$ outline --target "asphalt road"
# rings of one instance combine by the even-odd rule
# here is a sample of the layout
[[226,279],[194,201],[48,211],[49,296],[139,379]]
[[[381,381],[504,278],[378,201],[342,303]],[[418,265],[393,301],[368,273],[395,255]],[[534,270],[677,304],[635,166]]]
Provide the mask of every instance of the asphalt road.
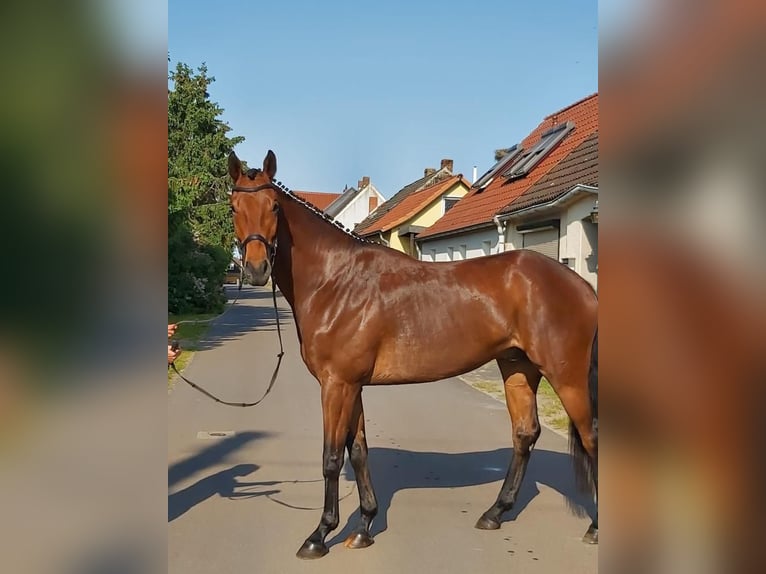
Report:
[[[381,510],[372,527],[376,543],[367,549],[347,550],[342,542],[356,522],[359,498],[348,462],[340,480],[340,526],[328,539],[331,553],[316,561],[301,561],[294,554],[317,525],[323,500],[321,411],[318,386],[301,361],[289,306],[279,299],[286,353],[275,389],[261,405],[246,410],[218,405],[177,380],[168,397],[168,572],[180,574],[299,573],[444,573],[491,572],[596,573],[598,548],[579,541],[589,525],[588,516],[577,516],[571,509],[591,509],[587,498],[577,493],[565,438],[544,428],[535,450],[517,504],[498,531],[474,530],[475,519],[495,500],[512,453],[510,421],[504,404],[455,379],[422,385],[364,389],[371,474]],[[185,374],[232,402],[256,400],[264,390],[274,366],[278,346],[269,289],[246,288],[236,305],[214,323]]]

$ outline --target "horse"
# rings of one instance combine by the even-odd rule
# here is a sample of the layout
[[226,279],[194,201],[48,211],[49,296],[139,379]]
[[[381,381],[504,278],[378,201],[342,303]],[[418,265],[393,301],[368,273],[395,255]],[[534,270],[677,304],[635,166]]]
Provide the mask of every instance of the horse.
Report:
[[[246,280],[261,287],[272,279],[292,309],[303,362],[320,384],[323,425],[322,469],[325,485],[324,505],[319,524],[297,551],[298,558],[311,559],[327,555],[326,536],[339,525],[339,477],[347,450],[359,492],[360,522],[344,543],[349,548],[366,548],[374,542],[369,530],[378,508],[369,470],[362,390],[366,386],[433,382],[456,376],[496,359],[503,377],[506,401],[512,424],[514,454],[496,501],[477,519],[476,528],[488,530],[500,529],[502,515],[514,505],[534,446],[541,432],[535,396],[542,375],[551,383],[570,419],[570,447],[579,483],[597,497],[597,295],[591,286],[570,268],[534,251],[518,250],[454,262],[423,262],[384,246],[361,239],[311,205],[275,183],[277,156],[269,149],[260,169],[244,170],[234,151],[228,157],[228,171],[233,183],[230,202]],[[582,540],[598,543],[597,513]]]

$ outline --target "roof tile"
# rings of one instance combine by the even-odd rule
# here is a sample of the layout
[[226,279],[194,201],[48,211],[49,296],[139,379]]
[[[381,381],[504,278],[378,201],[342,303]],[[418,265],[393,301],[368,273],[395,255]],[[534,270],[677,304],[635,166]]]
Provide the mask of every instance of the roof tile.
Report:
[[575,123],[574,130],[538,164],[524,177],[511,181],[498,176],[483,190],[474,189],[431,227],[419,234],[419,238],[445,233],[456,232],[464,228],[484,224],[491,224],[493,216],[531,188],[585,140],[598,130],[598,94],[594,94],[546,117],[522,142],[523,148],[528,149],[539,140],[542,133],[559,124],[570,121]]
[[411,194],[416,192],[421,189],[451,176],[451,173],[445,168],[443,168],[430,175],[426,175],[412,182],[401,189],[389,199],[381,204],[365,219],[356,226],[354,231],[359,235],[369,234],[374,224]]
[[547,174],[520,196],[503,209],[500,213],[513,213],[537,205],[550,202],[558,198],[577,185],[580,184],[598,186],[598,132],[595,132],[585,140]]
[[293,191],[294,194],[318,208],[322,210],[326,209],[330,204],[341,196],[341,194],[337,193],[314,192],[308,191]]
[[411,193],[405,197],[376,221],[368,226],[364,230],[365,235],[389,230],[403,223],[412,218],[436,199],[456,185],[462,182],[468,189],[471,184],[460,174],[440,181]]

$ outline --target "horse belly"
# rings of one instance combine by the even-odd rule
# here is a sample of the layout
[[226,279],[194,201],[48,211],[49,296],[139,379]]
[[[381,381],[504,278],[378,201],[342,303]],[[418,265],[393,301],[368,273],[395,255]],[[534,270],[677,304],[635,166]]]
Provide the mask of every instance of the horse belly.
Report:
[[417,337],[402,333],[392,341],[382,344],[375,363],[371,384],[403,384],[435,381],[465,373],[478,367],[493,359],[509,346],[509,338],[506,330],[492,329],[485,323],[482,329],[470,328],[466,325],[442,325],[428,333],[422,333]]

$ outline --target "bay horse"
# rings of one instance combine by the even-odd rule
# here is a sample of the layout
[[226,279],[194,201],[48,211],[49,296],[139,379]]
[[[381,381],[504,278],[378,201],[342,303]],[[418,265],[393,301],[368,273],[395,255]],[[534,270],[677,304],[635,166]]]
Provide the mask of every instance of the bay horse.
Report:
[[[261,169],[244,170],[234,151],[228,157],[228,171],[234,183],[231,198],[235,232],[241,248],[244,273],[249,283],[263,286],[271,276],[293,311],[303,362],[320,384],[323,421],[323,473],[325,484],[324,507],[319,524],[296,553],[299,558],[317,558],[327,554],[326,538],[339,524],[339,477],[347,449],[360,497],[360,523],[344,543],[349,548],[364,548],[374,543],[369,529],[378,509],[367,462],[368,453],[362,397],[363,386],[432,382],[459,375],[496,359],[504,380],[506,402],[512,423],[514,454],[497,499],[475,524],[478,529],[499,529],[502,515],[513,506],[528,464],[531,450],[541,433],[535,395],[542,375],[551,383],[570,418],[570,447],[580,483],[597,493],[597,297],[592,287],[571,269],[537,252],[519,250],[455,262],[423,262],[384,246],[362,240],[304,201],[272,182],[277,170],[276,155],[269,149]],[[598,538],[597,514],[583,540],[595,544]]]

